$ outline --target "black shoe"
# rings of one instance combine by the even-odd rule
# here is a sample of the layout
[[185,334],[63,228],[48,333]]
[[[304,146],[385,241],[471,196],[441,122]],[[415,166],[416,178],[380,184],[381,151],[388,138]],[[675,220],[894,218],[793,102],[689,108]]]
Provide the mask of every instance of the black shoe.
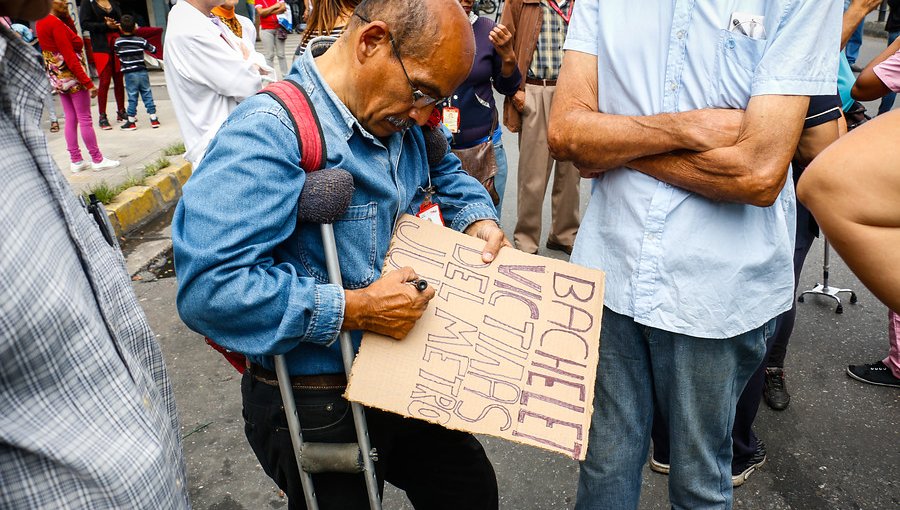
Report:
[[764,398],[768,406],[774,410],[781,411],[787,408],[790,402],[790,395],[786,389],[785,380],[785,376],[783,368],[772,367],[765,370]]
[[849,65],[852,72],[857,73],[861,73],[863,70],[864,69],[860,67],[854,63]]
[[101,130],[111,130],[112,128],[106,114],[100,114],[99,117],[98,124]]
[[900,379],[895,377],[890,369],[881,360],[871,364],[855,365],[848,366],[847,370],[847,374],[851,377],[862,382],[882,386],[896,387],[900,388]]
[[741,465],[732,465],[732,481],[734,487],[738,487],[744,484],[751,474],[764,465],[767,459],[766,449],[762,440],[757,439],[757,446],[753,456]]
[[121,122],[126,121],[129,119],[125,110],[121,110],[117,112],[117,122]]
[[122,130],[127,130],[132,131],[137,129],[137,127],[135,123],[134,122],[129,120],[120,126],[121,131]]
[[557,242],[548,240],[546,244],[546,247],[551,250],[562,251],[571,256],[573,250],[572,246],[563,245]]

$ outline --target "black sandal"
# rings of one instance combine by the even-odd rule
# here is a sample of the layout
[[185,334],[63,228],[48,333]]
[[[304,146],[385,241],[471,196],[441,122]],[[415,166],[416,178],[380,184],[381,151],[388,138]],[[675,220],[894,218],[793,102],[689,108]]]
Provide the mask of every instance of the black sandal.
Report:
[[50,124],[50,132],[53,133],[59,132],[60,128],[59,123],[58,121],[51,121]]

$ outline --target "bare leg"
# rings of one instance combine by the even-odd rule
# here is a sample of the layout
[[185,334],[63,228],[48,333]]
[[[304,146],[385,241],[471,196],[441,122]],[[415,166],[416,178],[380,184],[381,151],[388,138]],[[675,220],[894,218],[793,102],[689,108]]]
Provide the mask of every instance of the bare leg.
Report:
[[900,206],[900,148],[895,139],[900,126],[900,112],[891,112],[868,122],[842,138],[828,148],[809,166],[799,182],[798,197],[811,211],[834,248],[853,271],[870,290],[891,309],[900,310]]

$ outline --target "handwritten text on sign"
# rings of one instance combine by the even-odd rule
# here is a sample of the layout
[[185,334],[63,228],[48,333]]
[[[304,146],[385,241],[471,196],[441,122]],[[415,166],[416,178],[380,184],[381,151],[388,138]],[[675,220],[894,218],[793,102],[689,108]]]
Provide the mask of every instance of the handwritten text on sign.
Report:
[[556,260],[530,255],[506,247],[490,266],[481,262],[482,241],[407,215],[400,220],[385,262],[384,272],[410,265],[437,290],[421,320],[402,342],[367,332],[353,368],[347,395],[351,400],[407,416],[441,424],[448,428],[488,434],[556,451],[578,460],[585,457],[598,358],[604,273]]

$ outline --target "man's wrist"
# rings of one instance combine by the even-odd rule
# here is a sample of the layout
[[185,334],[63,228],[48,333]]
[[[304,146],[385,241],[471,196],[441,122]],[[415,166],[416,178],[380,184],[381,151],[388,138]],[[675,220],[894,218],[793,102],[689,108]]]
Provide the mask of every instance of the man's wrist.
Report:
[[340,329],[344,331],[359,330],[365,329],[363,322],[364,310],[366,299],[364,296],[365,289],[352,290],[344,289],[344,311],[343,320]]
[[679,149],[695,150],[695,148],[699,146],[701,142],[696,139],[696,110],[687,111],[671,114],[667,114],[668,132],[672,134],[675,143]]

